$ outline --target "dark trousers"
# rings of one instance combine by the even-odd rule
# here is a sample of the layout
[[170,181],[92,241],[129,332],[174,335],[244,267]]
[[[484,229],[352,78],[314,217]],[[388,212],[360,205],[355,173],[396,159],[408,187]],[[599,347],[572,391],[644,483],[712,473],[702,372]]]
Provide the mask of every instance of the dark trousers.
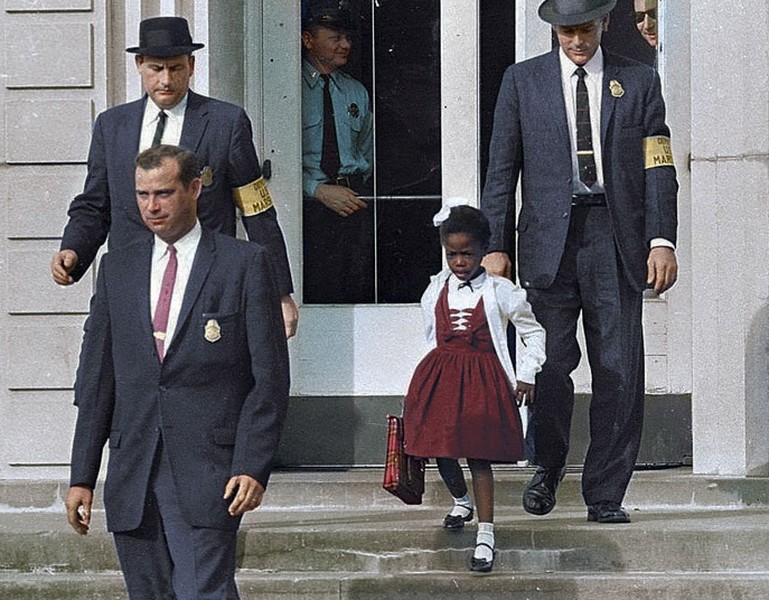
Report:
[[[147,496],[145,500],[143,520],[139,528],[131,531],[114,533],[116,549],[128,591],[130,600],[240,600],[234,579],[236,564],[236,532],[188,526],[178,503],[169,464],[161,443],[158,449]],[[195,493],[194,482],[189,482],[189,493]]]
[[581,312],[592,381],[592,395],[590,407],[590,443],[583,470],[582,491],[587,505],[604,501],[621,502],[632,475],[640,444],[643,420],[644,392],[644,360],[642,326],[642,293],[631,287],[616,249],[609,212],[606,207],[573,208],[566,248],[554,284],[548,289],[528,289],[527,294],[535,315],[547,332],[546,363],[537,377],[533,435],[535,463],[547,468],[561,468],[566,462],[574,400],[574,387],[571,375],[582,357],[577,340],[577,322]]
[[303,207],[303,302],[310,304],[334,304],[375,303],[374,233],[375,211],[373,204],[346,217],[339,216],[316,199],[304,197]]

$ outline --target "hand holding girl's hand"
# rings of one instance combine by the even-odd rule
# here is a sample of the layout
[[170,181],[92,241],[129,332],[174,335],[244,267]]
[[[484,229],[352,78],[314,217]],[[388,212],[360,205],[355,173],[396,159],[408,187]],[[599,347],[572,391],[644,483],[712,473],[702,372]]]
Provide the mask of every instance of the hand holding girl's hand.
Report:
[[532,384],[523,382],[519,380],[516,383],[515,395],[518,406],[529,406],[534,402],[535,396],[535,386]]

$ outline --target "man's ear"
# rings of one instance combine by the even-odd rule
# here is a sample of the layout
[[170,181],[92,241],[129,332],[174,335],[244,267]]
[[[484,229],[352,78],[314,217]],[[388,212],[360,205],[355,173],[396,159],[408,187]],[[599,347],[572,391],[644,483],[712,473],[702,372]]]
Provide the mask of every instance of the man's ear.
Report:
[[302,31],[301,38],[302,44],[305,49],[309,50],[312,44],[313,35],[309,31],[305,30],[306,31]]
[[610,14],[606,14],[603,18],[602,21],[602,31],[607,33],[608,29],[610,17]]
[[196,200],[198,199],[202,191],[202,179],[199,177],[195,177],[190,184],[191,190]]

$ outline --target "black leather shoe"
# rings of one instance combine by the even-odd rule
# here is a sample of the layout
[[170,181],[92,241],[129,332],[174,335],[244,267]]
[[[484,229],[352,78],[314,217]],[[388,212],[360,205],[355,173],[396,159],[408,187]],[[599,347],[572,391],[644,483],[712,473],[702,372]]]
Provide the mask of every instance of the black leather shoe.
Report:
[[481,543],[476,546],[484,546],[492,550],[492,558],[490,561],[485,559],[477,558],[474,555],[471,559],[470,566],[470,571],[477,572],[486,573],[491,571],[493,567],[494,559],[494,548],[488,544],[484,543]]
[[619,503],[613,502],[604,502],[597,504],[588,506],[587,519],[588,522],[608,523],[630,523],[631,521],[629,514]]
[[444,519],[443,524],[443,528],[450,530],[456,530],[460,529],[464,527],[465,523],[472,521],[474,514],[474,509],[469,509],[469,514],[464,517],[457,515],[447,514]]
[[523,496],[523,507],[528,513],[541,516],[547,514],[552,511],[556,503],[556,491],[559,484],[565,476],[566,472],[566,468],[549,468],[539,467],[526,489]]

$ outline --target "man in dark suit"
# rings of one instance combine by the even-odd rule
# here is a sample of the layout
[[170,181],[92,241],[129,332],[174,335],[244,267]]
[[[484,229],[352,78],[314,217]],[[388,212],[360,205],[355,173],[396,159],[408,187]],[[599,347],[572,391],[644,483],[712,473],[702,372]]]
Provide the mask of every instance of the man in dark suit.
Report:
[[237,531],[242,515],[261,504],[286,412],[289,384],[287,346],[280,318],[280,298],[266,251],[260,246],[200,227],[195,207],[203,186],[196,156],[173,146],[162,145],[145,150],[136,160],[136,202],[144,223],[153,234],[106,253],[100,264],[97,286],[86,325],[75,387],[78,415],[72,450],[70,489],[66,499],[68,521],[79,534],[87,534],[103,447],[109,441],[109,461],[104,492],[107,526],[112,533],[131,598],[239,598],[234,582]]
[[560,46],[549,53],[509,67],[505,75],[497,102],[486,183],[481,204],[492,225],[492,250],[483,263],[492,272],[510,276],[517,181],[521,176],[522,202],[517,226],[518,274],[536,316],[547,332],[547,362],[537,378],[537,400],[532,427],[535,461],[539,467],[523,496],[524,509],[533,514],[548,514],[556,503],[556,489],[565,472],[574,399],[571,375],[582,356],[576,339],[577,319],[582,316],[592,377],[589,444],[581,484],[590,522],[629,522],[629,515],[621,506],[640,446],[644,400],[642,300],[647,285],[660,295],[676,281],[677,184],[659,79],[653,68],[601,51],[600,42],[616,0],[547,0],[540,5],[539,16],[552,25]]
[[193,43],[186,20],[178,17],[155,17],[140,22],[140,46],[128,48],[127,52],[136,54],[135,62],[146,94],[139,100],[112,108],[99,115],[94,126],[88,161],[88,171],[83,193],[75,197],[68,211],[69,219],[63,234],[60,249],[51,260],[53,281],[61,285],[68,285],[80,279],[90,266],[108,235],[110,249],[122,247],[138,237],[148,236],[134,201],[133,162],[138,152],[158,143],[178,145],[196,154],[202,166],[201,176],[203,187],[198,206],[200,222],[206,227],[232,236],[236,235],[236,207],[240,212],[248,237],[268,250],[276,272],[287,336],[295,334],[298,313],[291,296],[293,287],[285,245],[273,201],[265,184],[253,143],[251,122],[241,107],[193,93],[189,88],[195,64],[192,52],[203,47],[201,43]]

